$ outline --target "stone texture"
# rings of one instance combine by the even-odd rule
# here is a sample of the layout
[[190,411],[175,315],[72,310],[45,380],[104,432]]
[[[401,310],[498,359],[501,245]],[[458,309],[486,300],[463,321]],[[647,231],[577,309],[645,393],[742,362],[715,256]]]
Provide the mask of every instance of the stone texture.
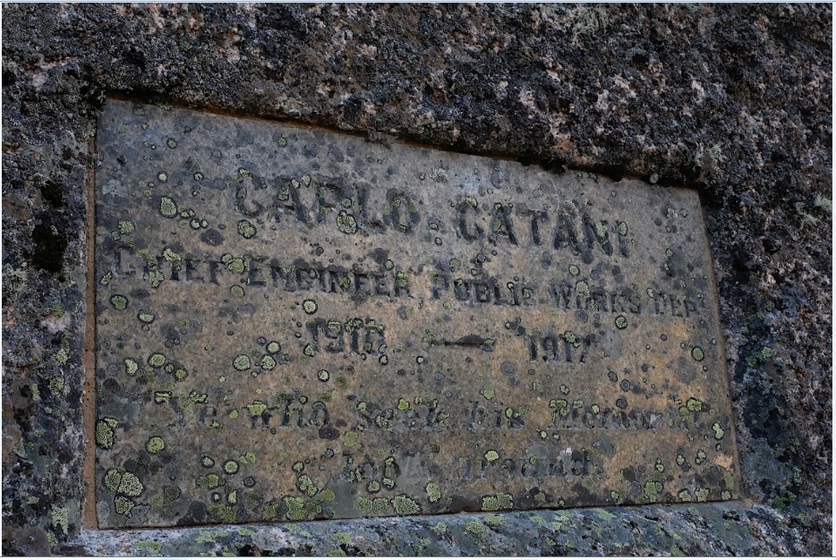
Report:
[[99,124],[96,153],[96,375],[97,511],[100,527],[150,526],[456,512],[731,499],[737,495],[737,467],[715,294],[699,200],[693,192],[580,173],[557,174],[511,162],[390,143],[387,147],[347,135],[177,109],[165,109],[109,100]]
[[[422,542],[441,543],[448,554],[517,550],[521,542],[532,553],[828,554],[831,550],[832,443],[831,330],[831,6],[634,6],[207,6],[3,5],[3,296],[3,476],[4,554],[265,552],[282,553],[433,552]],[[546,527],[528,513],[490,515],[308,523],[298,528],[283,526],[230,529],[214,536],[201,529],[181,529],[161,540],[161,532],[129,531],[105,534],[84,526],[85,425],[82,419],[86,310],[88,187],[95,161],[90,143],[106,93],[252,116],[284,119],[358,133],[385,144],[391,136],[453,151],[502,156],[561,173],[569,168],[693,189],[701,195],[714,262],[741,465],[742,501],[734,504],[545,512]],[[425,523],[448,523],[449,539]],[[354,531],[363,537],[353,541],[339,535]]]

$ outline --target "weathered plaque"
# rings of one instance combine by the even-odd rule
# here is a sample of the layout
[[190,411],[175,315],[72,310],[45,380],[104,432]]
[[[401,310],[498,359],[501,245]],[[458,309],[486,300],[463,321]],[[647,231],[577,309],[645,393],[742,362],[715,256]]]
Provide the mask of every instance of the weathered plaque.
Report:
[[96,185],[96,483],[98,520],[102,527],[180,525],[717,500],[735,498],[738,479],[726,378],[708,250],[698,198],[693,192],[570,172],[560,175],[517,163],[401,145],[370,143],[352,136],[255,120],[108,101],[98,131]]

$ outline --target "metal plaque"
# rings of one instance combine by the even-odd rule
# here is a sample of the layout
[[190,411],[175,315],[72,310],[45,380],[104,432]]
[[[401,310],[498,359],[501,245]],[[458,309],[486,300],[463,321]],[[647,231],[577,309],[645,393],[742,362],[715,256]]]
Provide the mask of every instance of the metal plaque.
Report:
[[100,527],[143,527],[545,508],[721,500],[737,497],[738,475],[725,368],[708,246],[696,193],[572,171],[559,175],[533,166],[400,144],[371,143],[359,137],[275,123],[109,100],[100,121],[97,140],[95,261],[97,510]]

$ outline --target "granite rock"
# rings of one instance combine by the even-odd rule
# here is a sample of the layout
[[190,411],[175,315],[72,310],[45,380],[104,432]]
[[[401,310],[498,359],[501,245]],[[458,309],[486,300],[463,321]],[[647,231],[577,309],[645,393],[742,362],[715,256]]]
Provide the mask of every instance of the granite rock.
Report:
[[[251,554],[490,554],[525,550],[530,554],[828,554],[831,550],[832,449],[831,262],[831,7],[826,5],[537,6],[79,5],[3,5],[3,486],[4,554],[198,554],[204,552]],[[85,499],[85,433],[91,433],[83,415],[85,337],[87,321],[89,182],[96,162],[91,143],[105,96],[307,124],[355,133],[385,144],[395,138],[459,152],[506,157],[558,173],[573,169],[697,190],[703,204],[717,279],[745,500],[696,506],[620,508],[310,523],[306,525],[102,533],[95,531]]]

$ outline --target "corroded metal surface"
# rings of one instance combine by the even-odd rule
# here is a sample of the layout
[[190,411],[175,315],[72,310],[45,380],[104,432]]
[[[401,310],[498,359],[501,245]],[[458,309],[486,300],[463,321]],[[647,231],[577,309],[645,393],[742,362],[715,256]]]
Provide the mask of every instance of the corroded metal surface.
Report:
[[251,120],[109,101],[99,127],[96,182],[97,510],[101,527],[150,526],[603,505],[718,500],[736,497],[738,476],[709,256],[696,194],[572,172],[560,175],[514,163],[393,144],[383,145],[344,135]]

